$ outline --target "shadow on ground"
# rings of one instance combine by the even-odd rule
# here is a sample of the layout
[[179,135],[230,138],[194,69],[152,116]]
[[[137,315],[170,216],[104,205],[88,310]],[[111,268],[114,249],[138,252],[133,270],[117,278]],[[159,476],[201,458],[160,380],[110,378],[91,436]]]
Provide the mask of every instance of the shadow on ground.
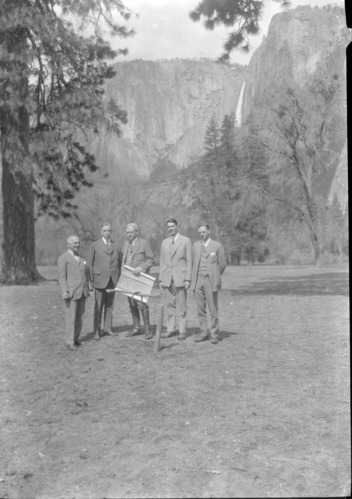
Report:
[[224,292],[234,296],[270,294],[275,295],[291,295],[310,296],[319,295],[323,296],[330,295],[335,295],[349,296],[349,274],[346,272],[329,273],[291,277],[276,278],[275,280],[259,281],[249,285],[241,287],[235,290],[224,290]]
[[[127,339],[130,341],[144,339],[144,334],[142,330],[138,334],[131,337],[126,337],[126,332],[130,329],[130,325],[122,326],[112,327],[112,335]],[[161,340],[162,344],[160,349],[167,349],[171,348],[180,343],[182,343],[178,341],[178,331],[173,336],[167,339],[162,337]],[[200,335],[200,331],[199,328],[190,328],[186,333],[186,339],[194,339]],[[237,332],[221,331],[218,337],[218,340],[221,341],[230,337],[238,334]],[[80,338],[83,342],[87,342],[94,341],[94,334],[95,333],[91,332],[84,335]],[[155,339],[156,329],[156,325],[151,325],[150,329],[152,333],[152,339],[147,342],[154,343]],[[101,337],[101,340],[110,335],[103,334]],[[209,338],[210,341],[210,335]]]

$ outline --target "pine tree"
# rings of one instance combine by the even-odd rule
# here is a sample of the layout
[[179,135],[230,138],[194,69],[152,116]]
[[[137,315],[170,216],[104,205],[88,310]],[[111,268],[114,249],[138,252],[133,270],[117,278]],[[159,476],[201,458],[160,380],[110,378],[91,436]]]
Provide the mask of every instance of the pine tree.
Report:
[[217,165],[219,161],[220,136],[220,132],[218,123],[214,115],[213,115],[210,120],[206,130],[204,141],[204,148],[206,152],[204,159],[205,160],[205,164],[211,168]]
[[[39,278],[35,263],[34,218],[34,194],[38,196],[38,209],[56,216],[61,215],[67,216],[74,206],[72,202],[74,195],[82,185],[90,185],[85,174],[96,169],[94,158],[87,153],[83,145],[89,134],[96,132],[103,123],[119,133],[119,124],[126,121],[126,113],[113,102],[104,102],[102,86],[105,78],[111,77],[113,73],[106,61],[117,55],[103,39],[104,29],[109,29],[112,35],[127,36],[131,34],[125,26],[114,23],[112,15],[115,10],[125,22],[129,17],[129,12],[119,0],[10,0],[0,0],[0,108],[3,212],[3,232],[1,282],[14,283],[28,283]],[[81,27],[88,35],[78,34]]]
[[[224,53],[219,60],[228,61],[232,51],[237,48],[241,48],[245,51],[249,51],[250,47],[249,42],[249,36],[259,33],[259,25],[263,12],[263,7],[270,0],[246,0],[242,1],[238,0],[202,0],[198,5],[195,10],[190,13],[191,20],[198,22],[203,17],[206,29],[213,30],[216,26],[223,25],[226,27],[231,27],[236,26],[235,30],[230,33],[227,40],[224,45]],[[271,0],[281,4],[284,8],[290,4],[289,0]]]

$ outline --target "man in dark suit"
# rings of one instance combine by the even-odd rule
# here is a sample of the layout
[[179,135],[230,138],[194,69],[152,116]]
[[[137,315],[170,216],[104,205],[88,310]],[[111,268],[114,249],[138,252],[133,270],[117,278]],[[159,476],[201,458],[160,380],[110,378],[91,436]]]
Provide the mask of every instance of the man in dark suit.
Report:
[[68,250],[58,258],[59,282],[62,294],[62,298],[65,300],[66,316],[66,344],[68,349],[72,350],[76,350],[81,343],[79,339],[82,328],[82,318],[85,308],[85,302],[92,288],[86,263],[78,254],[80,243],[78,236],[72,235],[67,239]]
[[[133,268],[133,273],[138,276],[141,272],[145,273],[149,273],[150,268],[154,265],[154,257],[149,242],[143,239],[138,237],[138,225],[134,223],[129,223],[126,228],[126,231],[128,239],[124,244],[123,249],[123,256],[122,260],[123,264]],[[145,339],[148,340],[152,338],[150,327],[149,308],[147,304],[137,300],[128,297],[128,301],[132,316],[133,322],[133,328],[128,332],[126,336],[133,336],[139,333],[140,325],[140,312],[143,318]]]
[[[112,320],[115,292],[107,292],[107,290],[115,288],[120,275],[122,259],[122,253],[120,248],[115,242],[111,240],[111,227],[109,223],[104,223],[101,228],[101,238],[93,243],[90,248],[88,258],[88,266],[95,291],[94,324],[94,339],[99,340],[102,335],[111,335]],[[101,332],[101,326],[103,311],[104,309],[104,318],[103,332]]]
[[176,317],[176,313],[178,314],[179,324],[179,339],[183,341],[186,337],[187,294],[187,289],[189,288],[191,279],[191,257],[192,249],[190,239],[181,235],[178,231],[178,225],[175,219],[169,218],[166,223],[170,237],[163,240],[161,245],[160,260],[160,273],[159,277],[161,289],[164,289],[165,296],[166,318],[166,324],[167,330],[163,337],[169,338],[175,333]]
[[219,326],[218,307],[218,290],[221,289],[221,276],[226,267],[226,262],[224,250],[220,243],[210,239],[210,229],[208,224],[200,223],[198,230],[201,240],[193,244],[192,257],[193,264],[192,271],[191,290],[193,290],[197,309],[201,333],[199,337],[195,338],[194,342],[200,342],[208,339],[206,305],[210,313],[211,324],[210,331],[212,344],[218,343]]

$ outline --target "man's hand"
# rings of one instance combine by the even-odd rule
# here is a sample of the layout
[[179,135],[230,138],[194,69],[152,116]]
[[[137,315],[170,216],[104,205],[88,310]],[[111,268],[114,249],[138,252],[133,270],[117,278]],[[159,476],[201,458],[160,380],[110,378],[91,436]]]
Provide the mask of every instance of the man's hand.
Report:
[[141,267],[137,267],[133,269],[133,273],[136,275],[138,275],[142,272],[142,268]]
[[190,281],[185,281],[185,288],[186,290],[189,289],[190,285]]
[[69,293],[70,292],[66,291],[62,293],[62,297],[64,300],[68,300],[69,298]]

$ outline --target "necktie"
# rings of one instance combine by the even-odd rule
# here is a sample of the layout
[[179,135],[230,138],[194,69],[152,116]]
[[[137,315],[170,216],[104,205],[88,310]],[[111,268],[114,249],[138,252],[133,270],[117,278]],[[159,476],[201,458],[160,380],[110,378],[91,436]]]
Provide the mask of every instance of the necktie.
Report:
[[106,244],[109,249],[110,247],[110,242],[108,241],[107,240]]
[[174,237],[171,237],[171,244],[174,245],[174,241],[175,241]]

